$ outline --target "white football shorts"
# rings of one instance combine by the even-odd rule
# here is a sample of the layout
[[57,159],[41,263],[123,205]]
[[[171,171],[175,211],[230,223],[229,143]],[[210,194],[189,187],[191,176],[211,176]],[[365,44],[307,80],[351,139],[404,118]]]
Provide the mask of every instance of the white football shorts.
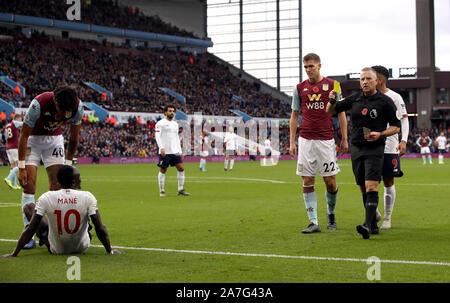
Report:
[[422,154],[430,154],[430,149],[427,145],[426,147],[421,147],[420,152]]
[[226,155],[230,156],[234,156],[235,154],[235,150],[233,149],[226,149]]
[[207,150],[202,151],[200,153],[201,157],[207,157],[209,155],[209,151]]
[[334,139],[328,140],[311,140],[300,137],[298,139],[298,150],[297,175],[314,177],[318,172],[321,177],[333,176],[339,173],[340,171],[337,161],[336,152],[335,141]]
[[6,150],[6,151],[9,163],[12,164],[16,162],[18,162],[18,149],[10,149]]
[[62,134],[57,136],[30,136],[28,140],[25,165],[32,165],[38,167],[40,163],[41,157],[44,164],[45,168],[58,164],[63,165],[65,162],[64,142]]

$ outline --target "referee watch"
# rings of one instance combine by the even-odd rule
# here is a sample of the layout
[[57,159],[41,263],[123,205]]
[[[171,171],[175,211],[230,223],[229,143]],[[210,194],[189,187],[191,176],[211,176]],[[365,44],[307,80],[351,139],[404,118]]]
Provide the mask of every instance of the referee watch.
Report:
[[330,104],[333,105],[335,104],[337,100],[333,98],[330,98],[329,101]]

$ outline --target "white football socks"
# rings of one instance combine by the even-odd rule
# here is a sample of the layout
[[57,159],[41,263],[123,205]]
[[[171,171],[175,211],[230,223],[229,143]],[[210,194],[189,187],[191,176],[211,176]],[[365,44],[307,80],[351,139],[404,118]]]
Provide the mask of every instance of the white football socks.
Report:
[[318,225],[317,206],[317,199],[315,191],[313,186],[310,187],[312,187],[312,191],[305,193],[305,186],[304,188],[303,197],[305,204],[306,209],[310,222],[315,224]]
[[389,220],[391,219],[391,216],[393,211],[396,195],[395,185],[394,185],[390,187],[384,187],[384,204],[385,212],[384,219]]
[[178,171],[177,175],[178,183],[178,191],[184,190],[183,189],[184,187],[185,175],[184,171]]
[[165,173],[163,173],[159,172],[158,175],[158,180],[159,190],[160,192],[164,192],[165,180]]

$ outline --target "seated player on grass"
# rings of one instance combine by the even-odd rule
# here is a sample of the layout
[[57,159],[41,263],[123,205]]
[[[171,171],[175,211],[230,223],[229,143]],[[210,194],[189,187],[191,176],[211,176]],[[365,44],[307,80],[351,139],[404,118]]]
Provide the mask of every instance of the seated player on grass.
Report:
[[0,257],[16,257],[24,246],[33,236],[38,231],[41,221],[47,213],[48,221],[48,238],[46,244],[51,254],[74,254],[86,252],[90,244],[91,236],[89,232],[89,217],[95,228],[96,233],[99,239],[105,248],[108,254],[119,254],[124,252],[117,250],[112,250],[110,244],[109,236],[106,227],[101,220],[96,198],[89,192],[80,190],[81,178],[78,169],[68,165],[64,165],[57,171],[57,179],[63,189],[56,191],[49,191],[43,194],[38,200],[36,206],[32,203],[33,213],[30,223],[22,233],[15,249],[12,253]]

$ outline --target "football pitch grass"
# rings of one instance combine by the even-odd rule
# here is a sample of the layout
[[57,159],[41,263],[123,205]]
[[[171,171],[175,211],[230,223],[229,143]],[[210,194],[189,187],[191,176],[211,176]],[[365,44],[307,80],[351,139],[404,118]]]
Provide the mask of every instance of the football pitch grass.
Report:
[[[261,167],[259,162],[236,162],[233,171],[223,171],[223,163],[207,163],[207,172],[199,172],[198,163],[185,163],[186,175],[185,188],[191,196],[177,196],[176,168],[169,168],[166,177],[166,197],[159,197],[156,164],[108,165],[78,165],[82,178],[82,190],[90,191],[96,196],[102,219],[108,229],[112,245],[126,252],[121,255],[107,255],[94,233],[92,245],[85,254],[80,255],[80,282],[167,283],[345,283],[401,282],[450,283],[450,159],[443,165],[423,165],[421,159],[402,159],[403,178],[396,179],[397,198],[392,219],[392,230],[383,230],[366,241],[356,232],[355,226],[363,222],[364,214],[359,188],[355,185],[350,160],[340,160],[341,173],[337,177],[339,191],[336,211],[337,231],[329,231],[326,227],[326,212],[325,189],[322,179],[317,177],[315,187],[318,199],[318,214],[322,232],[306,235],[300,232],[309,224],[301,192],[301,178],[295,174],[295,161],[282,161],[276,167]],[[51,256],[43,246],[30,250],[22,250],[18,258],[0,259],[0,282],[51,282],[56,283],[73,282],[67,279],[68,256]],[[10,190],[3,181],[0,185],[0,255],[12,252],[23,227],[20,206],[21,192]],[[379,280],[370,281],[366,274],[375,263],[367,264],[367,257],[379,257]],[[38,178],[37,197],[47,190],[47,178],[41,165]],[[10,170],[6,167],[0,167],[0,173],[2,180]],[[383,213],[382,192],[381,188],[379,210]]]

